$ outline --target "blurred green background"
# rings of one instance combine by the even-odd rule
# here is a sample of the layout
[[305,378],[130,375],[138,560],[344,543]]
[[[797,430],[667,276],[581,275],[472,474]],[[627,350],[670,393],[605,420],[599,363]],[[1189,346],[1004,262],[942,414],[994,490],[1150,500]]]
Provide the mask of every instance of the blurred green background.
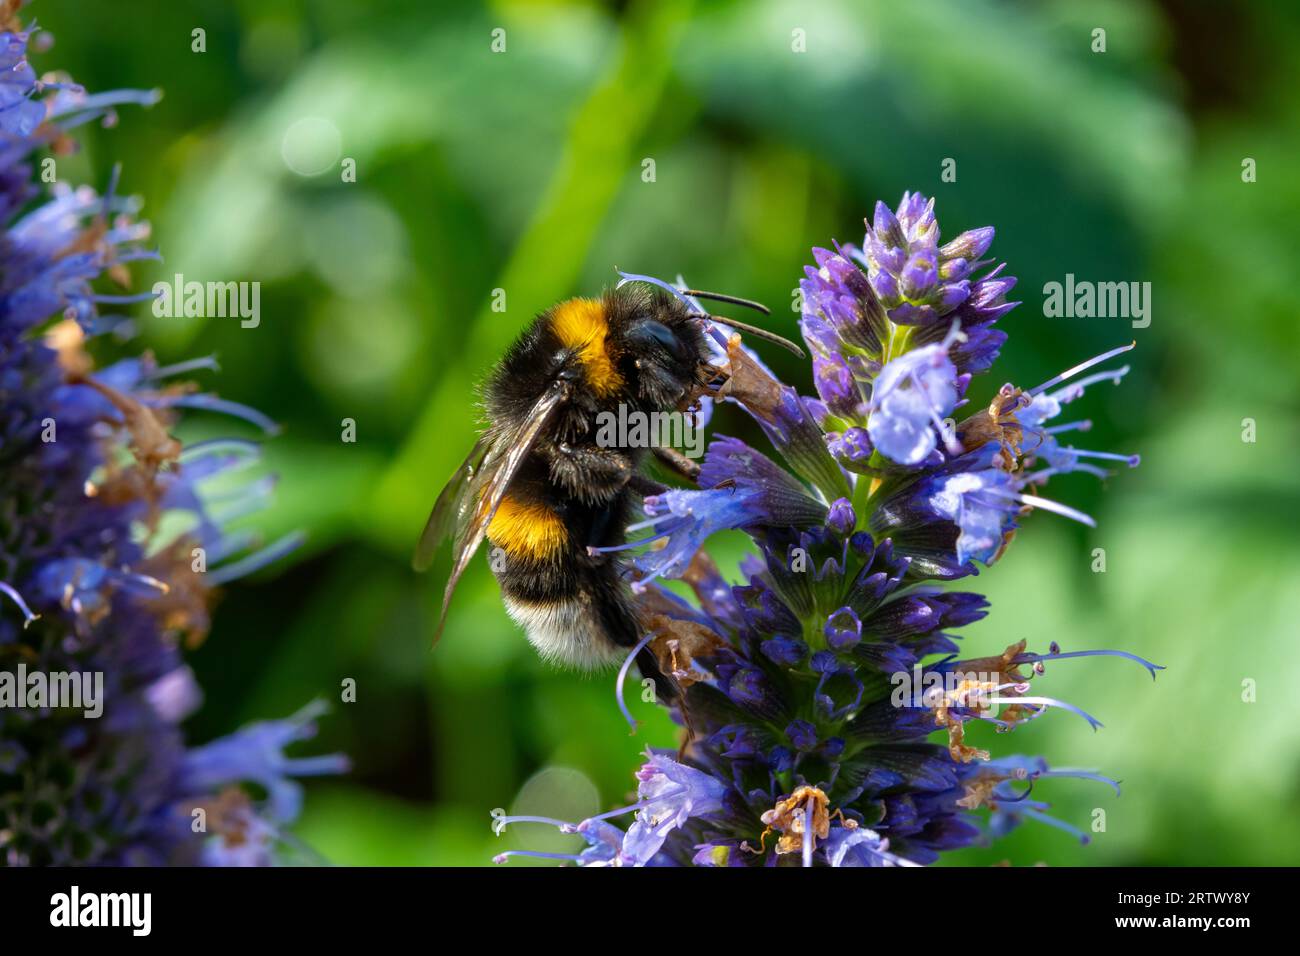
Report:
[[[60,179],[102,183],[120,159],[123,191],[142,194],[166,262],[138,273],[142,285],[169,278],[261,281],[261,327],[243,330],[234,319],[158,319],[139,310],[143,341],[165,362],[216,352],[223,371],[203,383],[272,415],[285,431],[266,445],[267,468],[281,476],[274,507],[254,520],[270,537],[301,527],[310,543],[289,560],[227,591],[207,642],[190,657],[207,697],[189,730],[202,741],[257,717],[283,715],[355,678],[358,696],[323,721],[319,745],[353,756],[349,777],[311,782],[298,835],[334,864],[482,865],[504,848],[547,846],[543,832],[490,833],[491,808],[581,817],[625,798],[641,748],[675,741],[666,718],[634,699],[642,730],[632,738],[613,704],[612,675],[589,679],[545,668],[505,617],[487,569],[474,562],[438,652],[429,649],[443,572],[414,576],[408,558],[433,498],[474,438],[473,383],[535,310],[610,283],[615,265],[755,297],[776,305],[774,323],[792,334],[791,296],[812,245],[861,240],[861,217],[910,188],[935,195],[945,235],[990,222],[1024,304],[1002,321],[1011,338],[996,369],[971,388],[977,405],[1009,378],[1027,387],[1100,350],[1138,338],[1125,387],[1093,390],[1078,409],[1098,421],[1087,446],[1143,453],[1143,466],[1101,485],[1085,474],[1055,481],[1052,494],[1098,516],[1095,533],[1040,513],[982,585],[994,610],[964,638],[968,651],[993,654],[1012,641],[1130,649],[1168,666],[1156,683],[1122,660],[1069,661],[1049,667],[1045,692],[1083,706],[1107,723],[1099,734],[1061,711],[990,744],[1112,774],[1125,783],[1122,798],[1085,781],[1047,781],[1035,793],[1085,829],[1100,806],[1108,822],[1089,847],[1032,823],[991,849],[965,851],[952,864],[1288,864],[1300,858],[1300,714],[1297,375],[1300,351],[1294,271],[1300,198],[1300,21],[1285,5],[1178,2],[817,2],[575,4],[200,0],[165,3],[43,0],[28,9],[57,40],[37,69],[65,68],[89,88],[163,87],[157,107],[124,110],[117,128],[87,130],[82,154],[60,163]],[[1153,323],[1044,317],[1042,286],[1069,273],[1086,280],[1152,282]],[[770,357],[784,378],[810,389],[809,370],[778,350]],[[189,438],[231,427],[196,413],[184,427]],[[507,293],[505,313],[488,310],[494,288]],[[1256,160],[1258,182],[1242,182],[1243,159]],[[1090,570],[1096,547],[1107,549],[1106,573]],[[343,419],[356,421],[357,442],[342,442]],[[947,158],[956,160],[956,183],[939,178]],[[1256,421],[1257,441],[1242,441],[1244,418]],[[194,29],[205,30],[206,52],[192,52]],[[505,53],[491,50],[495,28],[505,29]]]

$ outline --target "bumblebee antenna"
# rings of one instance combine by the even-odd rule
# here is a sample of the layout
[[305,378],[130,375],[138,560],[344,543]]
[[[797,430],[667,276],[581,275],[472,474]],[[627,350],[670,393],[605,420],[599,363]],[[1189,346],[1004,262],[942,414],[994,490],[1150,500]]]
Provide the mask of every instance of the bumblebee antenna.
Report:
[[[688,299],[692,297],[711,299],[754,309],[766,315],[770,315],[770,310],[761,304],[747,299],[715,293],[678,288],[662,280],[650,276],[623,272],[616,268],[616,272],[621,276],[617,288],[629,282],[644,282],[658,287],[674,296],[690,309],[691,305]],[[694,317],[727,326],[781,346],[802,358],[806,357],[804,351],[793,342],[767,330],[732,319],[705,313],[691,312]]]
[[758,327],[730,318],[707,314],[700,318],[720,324],[781,346],[801,358],[805,358],[805,353],[797,344],[774,333]]
[[680,294],[684,296],[711,300],[745,307],[766,315],[770,315],[770,309],[764,305],[755,301],[730,295],[691,289],[681,289]]

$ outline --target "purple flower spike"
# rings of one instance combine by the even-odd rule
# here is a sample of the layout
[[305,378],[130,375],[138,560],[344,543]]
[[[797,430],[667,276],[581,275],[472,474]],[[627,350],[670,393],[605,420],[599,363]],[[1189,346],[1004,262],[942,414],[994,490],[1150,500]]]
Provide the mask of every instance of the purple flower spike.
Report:
[[917,193],[905,193],[896,215],[882,203],[878,203],[861,250],[849,248],[849,255],[866,268],[871,285],[888,311],[888,320],[896,325],[928,326],[953,313],[979,290],[967,279],[974,270],[974,263],[987,248],[992,239],[992,228],[969,231],[944,247],[938,247],[939,228],[934,211],[934,202]]
[[[259,413],[160,379],[214,367],[202,357],[160,369],[148,355],[97,366],[99,336],[130,337],[129,307],[153,295],[125,290],[132,263],[160,258],[147,243],[149,224],[138,221],[139,200],[118,194],[119,169],[109,174],[104,192],[59,181],[45,191],[33,173],[55,145],[68,146],[75,126],[111,115],[120,104],[150,105],[158,99],[154,91],[88,92],[68,80],[41,81],[28,58],[35,27],[0,29],[0,382],[0,447],[4,453],[0,556],[0,646],[7,663],[99,685],[100,710],[0,705],[0,865],[268,865],[291,846],[282,830],[300,808],[298,776],[340,772],[346,764],[338,756],[286,758],[283,747],[311,735],[311,710],[287,721],[271,721],[197,748],[188,746],[182,723],[202,699],[183,652],[208,633],[212,588],[286,552],[299,538],[293,534],[259,552],[249,531],[229,532],[225,524],[257,508],[267,496],[266,482],[227,487],[223,510],[206,481],[256,456],[256,448],[216,439],[187,447],[172,434],[185,407],[231,411],[270,427]],[[17,23],[19,4],[6,4],[6,27]],[[205,812],[209,828],[192,828],[197,811]],[[201,568],[192,563],[200,548],[210,563]]]
[[[766,455],[737,440],[715,436],[692,488],[675,488],[643,499],[647,518],[628,529],[651,535],[635,545],[634,604],[654,639],[655,662],[674,677],[673,716],[688,734],[676,760],[656,754],[641,768],[640,802],[582,823],[589,849],[566,857],[584,865],[808,866],[851,867],[917,866],[1031,820],[1084,836],[1073,823],[1052,817],[1030,789],[1065,783],[1115,783],[1095,770],[1051,769],[1038,757],[994,756],[976,747],[966,728],[985,722],[1004,732],[1059,708],[1101,728],[1091,713],[1034,686],[1066,658],[1126,656],[1156,674],[1159,666],[1123,650],[1062,651],[1056,640],[1037,653],[1021,641],[998,653],[963,654],[961,629],[990,613],[984,596],[944,586],[998,560],[1029,513],[1041,509],[1091,525],[1090,516],[1041,495],[1041,486],[1054,474],[1137,464],[1137,457],[1075,447],[1072,433],[1087,431],[1087,419],[1055,423],[1063,408],[1098,383],[1118,383],[1128,369],[1104,367],[1128,347],[1106,351],[1027,391],[1008,383],[983,407],[953,422],[973,375],[990,365],[1006,335],[990,325],[1015,304],[1004,301],[1014,282],[983,259],[993,239],[992,227],[970,230],[942,245],[933,200],[908,192],[896,210],[878,204],[862,248],[817,248],[804,276],[801,328],[810,348],[817,399],[805,399],[728,340],[724,399],[740,404],[760,425],[775,451]],[[738,528],[751,538],[750,552],[726,561],[739,571],[732,587],[705,548],[711,533]],[[647,579],[675,575],[694,593],[694,604]],[[623,672],[646,659],[648,643],[631,647]],[[603,821],[632,812],[637,817],[625,833]]]

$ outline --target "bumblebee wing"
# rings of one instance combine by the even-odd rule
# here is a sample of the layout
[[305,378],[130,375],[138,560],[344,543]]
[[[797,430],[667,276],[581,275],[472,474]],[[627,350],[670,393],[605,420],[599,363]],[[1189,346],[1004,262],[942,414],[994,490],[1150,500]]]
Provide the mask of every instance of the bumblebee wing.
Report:
[[473,479],[482,472],[494,444],[491,434],[485,434],[475,445],[463,463],[449,480],[439,495],[425,526],[412,561],[413,569],[421,572],[427,570],[443,540],[452,537],[464,523],[463,518],[473,503],[472,496],[465,494],[473,485]]
[[569,383],[557,379],[538,400],[518,428],[496,436],[482,466],[472,477],[464,495],[465,507],[456,509],[459,517],[453,556],[453,568],[444,592],[443,606],[434,640],[435,645],[440,639],[451,597],[460,578],[486,535],[487,529],[519,468],[526,459],[542,432],[569,395]]

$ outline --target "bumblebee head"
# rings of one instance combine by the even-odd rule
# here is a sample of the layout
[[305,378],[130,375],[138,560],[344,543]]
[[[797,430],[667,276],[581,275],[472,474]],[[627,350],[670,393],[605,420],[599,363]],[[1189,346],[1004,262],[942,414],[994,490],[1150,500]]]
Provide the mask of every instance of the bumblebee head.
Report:
[[[676,287],[653,277],[619,272],[622,279],[614,294],[617,301],[629,306],[622,323],[611,322],[611,328],[622,327],[622,338],[634,364],[632,378],[642,384],[639,393],[657,403],[675,387],[679,396],[684,386],[702,383],[710,378],[709,351],[705,336],[709,323],[716,323],[780,345],[802,358],[804,354],[798,345],[774,333],[734,319],[710,314],[699,305],[697,299],[707,299],[750,308],[767,315],[771,311],[757,302],[732,296]],[[632,291],[653,287],[649,293]]]
[[736,296],[679,287],[650,276],[627,273],[617,269],[621,280],[615,291],[623,288],[627,283],[641,283],[658,288],[669,295],[673,301],[683,307],[688,318],[704,323],[717,323],[779,345],[801,358],[805,357],[803,350],[794,342],[769,331],[732,318],[710,314],[696,300],[703,299],[741,306],[767,315],[771,314],[770,309],[758,302]]
[[683,304],[670,296],[656,290],[648,293],[621,293],[622,305],[611,324],[616,349],[623,357],[624,374],[634,394],[653,407],[662,408],[676,404],[684,394],[711,377],[708,361],[710,354],[701,325]]

